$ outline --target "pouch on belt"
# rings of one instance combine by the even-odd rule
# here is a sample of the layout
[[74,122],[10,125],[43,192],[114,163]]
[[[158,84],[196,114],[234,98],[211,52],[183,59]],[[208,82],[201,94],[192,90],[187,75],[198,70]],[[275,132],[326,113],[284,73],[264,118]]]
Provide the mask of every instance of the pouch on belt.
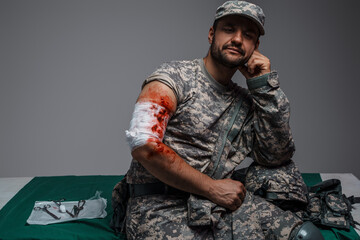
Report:
[[[289,210],[293,212],[306,209],[308,202],[308,197],[307,199],[308,192],[307,187],[302,177],[300,172],[292,160],[283,165],[275,167],[261,166],[254,162],[248,168],[245,176],[242,180],[247,190],[266,199],[284,210]],[[232,178],[236,180],[236,172]]]
[[351,213],[352,206],[352,202],[343,193],[342,195],[341,181],[337,179],[329,179],[313,186],[309,188],[309,204],[306,212],[303,217],[303,219],[309,220],[318,225],[329,227],[334,227],[348,230],[350,229],[350,225],[354,227],[357,222],[353,220]]
[[125,234],[126,230],[125,228],[126,226],[125,218],[126,214],[127,203],[129,198],[129,187],[127,182],[126,181],[126,174],[123,179],[118,183],[115,186],[112,192],[112,201],[113,215],[110,223],[110,227],[114,229],[116,234],[120,233]]

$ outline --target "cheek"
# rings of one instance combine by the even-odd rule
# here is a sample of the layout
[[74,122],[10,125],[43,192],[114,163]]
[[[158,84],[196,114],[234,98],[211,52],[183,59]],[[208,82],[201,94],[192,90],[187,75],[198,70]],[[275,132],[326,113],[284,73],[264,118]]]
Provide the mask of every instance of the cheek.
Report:
[[222,47],[223,44],[224,46],[224,42],[225,44],[227,40],[226,39],[223,35],[224,34],[218,33],[216,35],[215,34],[213,38],[213,42],[212,44],[218,48]]
[[250,43],[245,43],[244,42],[243,47],[246,52],[246,55],[250,57],[253,53],[255,49],[255,47],[253,43],[252,42]]

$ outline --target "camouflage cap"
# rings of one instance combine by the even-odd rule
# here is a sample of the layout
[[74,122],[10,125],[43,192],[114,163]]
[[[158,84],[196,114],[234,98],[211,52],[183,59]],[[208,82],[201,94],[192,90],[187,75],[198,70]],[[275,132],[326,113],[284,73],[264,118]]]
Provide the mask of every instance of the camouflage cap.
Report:
[[225,16],[230,15],[236,14],[241,15],[250,19],[254,21],[258,27],[260,31],[260,35],[264,35],[265,33],[264,27],[265,21],[265,16],[262,9],[258,6],[254,4],[246,2],[247,1],[227,1],[216,10],[215,19],[216,20]]

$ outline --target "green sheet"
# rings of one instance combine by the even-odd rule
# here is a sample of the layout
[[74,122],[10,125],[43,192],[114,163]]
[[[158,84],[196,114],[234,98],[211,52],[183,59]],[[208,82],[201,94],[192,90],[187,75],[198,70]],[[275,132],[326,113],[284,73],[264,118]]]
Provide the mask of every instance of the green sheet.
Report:
[[[111,192],[116,183],[121,180],[124,176],[63,176],[59,177],[35,177],[16,194],[0,211],[0,239],[51,239],[86,239],[90,240],[111,239],[125,239],[115,235],[109,225],[112,214],[111,203]],[[106,210],[109,216],[103,219],[89,219],[49,225],[44,226],[36,225],[28,225],[26,221],[32,210],[35,201],[54,200],[64,198],[68,201],[87,199],[93,196],[97,190],[102,191],[101,196],[107,200],[107,206]]]
[[[14,196],[0,211],[0,240],[21,239],[75,239],[79,240],[84,239],[88,240],[95,239],[126,239],[122,236],[116,236],[113,232],[109,225],[112,214],[111,203],[111,192],[116,183],[121,180],[124,176],[62,176],[58,177],[35,177]],[[27,225],[26,221],[30,214],[35,201],[41,201],[59,199],[64,198],[68,201],[87,199],[93,196],[97,190],[102,192],[101,196],[108,200],[108,204],[106,209],[108,216],[103,219],[89,219],[43,226],[37,225]],[[328,230],[320,229],[325,239],[339,239],[343,240],[347,239],[356,240],[360,239],[352,227],[350,231],[338,230],[333,228]],[[306,173],[302,175],[306,184],[311,186],[321,181],[320,174]]]

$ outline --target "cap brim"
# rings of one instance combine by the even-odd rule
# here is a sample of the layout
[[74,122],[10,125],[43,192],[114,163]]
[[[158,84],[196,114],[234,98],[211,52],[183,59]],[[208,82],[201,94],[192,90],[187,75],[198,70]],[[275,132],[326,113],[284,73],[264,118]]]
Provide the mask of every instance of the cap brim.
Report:
[[265,30],[262,25],[258,20],[251,16],[243,13],[230,13],[223,15],[220,17],[215,18],[215,20],[221,19],[222,18],[226,16],[233,15],[238,15],[243,16],[253,21],[257,26],[259,30],[260,34],[261,35],[265,35]]

